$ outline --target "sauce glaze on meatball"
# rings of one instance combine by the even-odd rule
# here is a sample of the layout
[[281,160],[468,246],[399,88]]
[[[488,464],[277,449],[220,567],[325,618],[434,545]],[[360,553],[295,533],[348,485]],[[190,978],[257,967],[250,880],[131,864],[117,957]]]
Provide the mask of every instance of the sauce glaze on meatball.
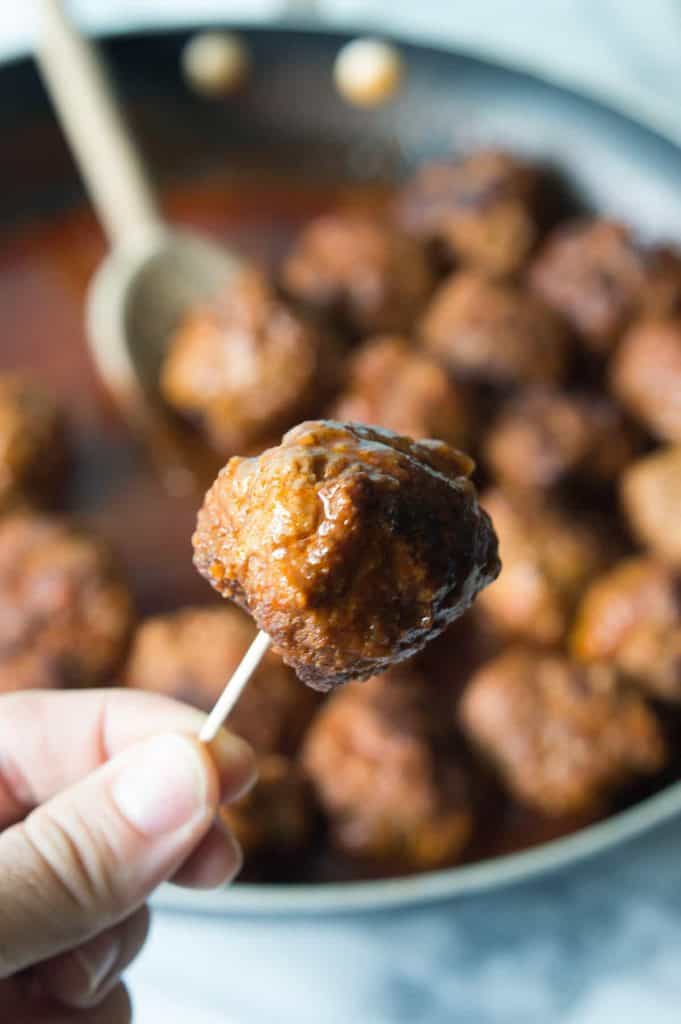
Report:
[[496,540],[488,515],[480,508],[469,475],[473,466],[469,458],[438,441],[415,442],[387,431],[327,421],[301,423],[284,437],[281,444],[252,459],[231,458],[206,496],[193,541],[197,568],[223,596],[233,599],[252,614],[260,628],[271,637],[275,648],[305,682],[321,690],[355,678],[366,678],[417,652],[470,605],[478,591],[499,574]]

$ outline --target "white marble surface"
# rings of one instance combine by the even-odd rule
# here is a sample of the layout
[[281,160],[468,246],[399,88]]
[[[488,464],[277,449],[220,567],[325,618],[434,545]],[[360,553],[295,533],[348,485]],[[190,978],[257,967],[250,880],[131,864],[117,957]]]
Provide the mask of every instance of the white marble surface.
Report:
[[[603,858],[539,883],[458,901],[445,907],[346,919],[271,922],[157,914],[150,946],[129,975],[141,1024],[335,1024],[626,1024],[678,1024],[681,1018],[681,823],[664,828]],[[385,0],[322,0],[323,13],[332,22],[386,26],[484,53],[576,85],[644,117],[681,142],[681,0],[485,0],[426,0],[396,3]],[[282,11],[279,0],[74,0],[74,6],[92,28],[221,17],[267,18]],[[0,55],[23,49],[30,44],[35,9],[31,5],[3,3],[0,18]]]
[[356,917],[309,920],[268,920],[158,915],[149,950],[130,975],[143,1022],[209,1024],[224,1020],[241,1024],[637,1024],[677,1024],[681,1017],[681,825],[678,821],[611,854],[536,883],[454,901],[444,906]]

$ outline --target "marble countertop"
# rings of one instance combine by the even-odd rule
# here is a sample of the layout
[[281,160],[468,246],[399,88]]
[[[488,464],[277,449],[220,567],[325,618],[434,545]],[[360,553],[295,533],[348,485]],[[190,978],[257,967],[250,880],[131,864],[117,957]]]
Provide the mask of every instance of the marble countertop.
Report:
[[327,919],[257,919],[157,914],[151,944],[130,977],[142,1021],[169,1024],[365,1024],[615,1024],[677,1024],[681,1018],[681,821],[676,821],[601,857],[533,883],[459,899],[439,907]]
[[[642,1024],[677,1024],[681,1019],[681,830],[680,821],[560,875],[500,892],[460,899],[433,912],[431,908],[353,918],[270,921],[157,913],[149,946],[129,975],[139,1021],[145,1024],[345,1024]],[[320,0],[323,13],[332,23],[382,26],[495,57],[589,91],[651,122],[681,143],[681,0],[523,0],[476,0],[476,4],[439,0],[397,4],[381,0]],[[268,18],[281,13],[283,3],[267,0],[73,0],[85,22],[94,29],[217,17]],[[30,45],[34,12],[30,5],[4,4],[0,24],[0,56]],[[287,6],[299,12],[310,5],[300,0]]]

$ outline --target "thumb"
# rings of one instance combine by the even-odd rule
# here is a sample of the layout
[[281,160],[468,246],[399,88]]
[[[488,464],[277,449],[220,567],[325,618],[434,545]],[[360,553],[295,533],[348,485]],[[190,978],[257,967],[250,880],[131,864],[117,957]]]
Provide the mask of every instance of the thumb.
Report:
[[[207,749],[191,736],[164,733],[131,747],[78,783],[34,811],[24,821],[0,834],[0,978],[9,976],[24,967],[69,949],[129,915],[159,883],[173,875],[208,831],[214,819],[220,795],[218,770]],[[236,745],[232,757],[238,757],[240,745]]]

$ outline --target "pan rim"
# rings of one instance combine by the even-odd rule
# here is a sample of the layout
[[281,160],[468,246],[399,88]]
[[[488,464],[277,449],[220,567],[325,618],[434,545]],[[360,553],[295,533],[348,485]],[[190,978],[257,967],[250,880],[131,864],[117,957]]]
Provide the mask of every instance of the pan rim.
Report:
[[211,915],[308,916],[388,911],[435,903],[531,881],[540,876],[556,873],[635,839],[678,816],[681,806],[681,780],[632,807],[565,837],[547,842],[527,850],[473,863],[407,877],[322,884],[236,884],[227,889],[203,896],[171,886],[163,886],[152,901],[157,907],[169,910],[199,912]]

